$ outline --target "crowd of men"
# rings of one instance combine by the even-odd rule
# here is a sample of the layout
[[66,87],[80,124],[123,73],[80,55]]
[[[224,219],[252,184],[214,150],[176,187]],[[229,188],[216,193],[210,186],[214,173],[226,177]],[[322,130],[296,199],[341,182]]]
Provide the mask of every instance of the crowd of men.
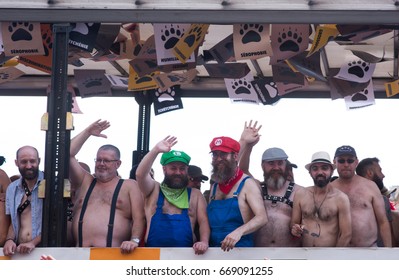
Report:
[[[115,145],[105,144],[97,150],[94,174],[75,158],[90,137],[108,137],[102,132],[111,126],[106,120],[96,120],[71,140],[69,174],[72,190],[68,232],[69,245],[79,247],[120,247],[121,253],[130,253],[139,246],[152,247],[192,247],[195,254],[203,254],[211,247],[219,247],[226,252],[238,247],[356,247],[397,246],[397,213],[387,197],[387,190],[383,183],[384,176],[378,158],[358,159],[355,149],[347,145],[338,147],[332,159],[326,151],[316,151],[305,166],[314,182],[314,186],[304,187],[294,182],[293,166],[283,148],[273,147],[266,149],[261,157],[262,179],[253,178],[249,169],[249,165],[252,149],[259,142],[261,125],[256,122],[246,122],[239,141],[227,136],[214,137],[209,144],[212,168],[210,176],[211,187],[207,196],[200,192],[201,183],[208,180],[199,167],[190,165],[191,158],[186,152],[172,149],[178,142],[176,137],[168,136],[157,143],[145,156],[134,170],[129,179],[122,179],[118,172],[121,162],[120,150]],[[31,146],[24,146],[17,150],[15,162],[21,176],[12,182],[1,169],[0,176],[0,244],[6,257],[16,253],[28,254],[41,243],[43,199],[39,197],[39,187],[45,176],[39,169],[40,159],[38,150]],[[164,178],[159,182],[153,177],[153,166],[159,156]],[[339,174],[333,179],[334,170]]]

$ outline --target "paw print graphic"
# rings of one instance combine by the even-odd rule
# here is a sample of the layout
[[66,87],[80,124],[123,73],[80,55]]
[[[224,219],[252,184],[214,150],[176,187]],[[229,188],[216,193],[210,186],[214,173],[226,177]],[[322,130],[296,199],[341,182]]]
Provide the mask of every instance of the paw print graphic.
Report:
[[161,31],[162,34],[161,39],[164,43],[164,47],[166,50],[171,49],[175,46],[178,41],[182,36],[184,32],[184,29],[180,30],[179,26],[174,27],[172,23],[170,26],[164,26],[166,27],[162,30]]
[[368,71],[370,70],[369,63],[367,63],[361,60],[357,60],[359,61],[355,61],[348,63],[349,68],[348,69],[348,73],[356,76],[359,78],[363,78]]
[[197,43],[201,38],[203,30],[201,26],[195,26],[195,27],[189,30],[188,34],[189,34],[184,40],[188,47],[192,47],[196,41]]
[[83,85],[87,88],[89,88],[97,86],[101,86],[102,84],[102,78],[91,78],[87,79],[87,80],[83,82]]
[[85,35],[89,34],[90,27],[91,27],[95,24],[93,23],[76,23],[76,24],[72,31],[70,32],[75,32],[79,33],[83,35]]
[[168,79],[172,82],[174,83],[179,82],[179,81],[184,82],[184,79],[180,79],[182,78],[180,76],[172,75],[167,75]]
[[150,73],[152,74],[141,76],[143,77],[140,77],[137,75],[134,77],[136,85],[137,84],[145,83],[147,82],[151,82],[153,79],[154,73]]
[[163,91],[159,88],[158,88],[155,93],[156,97],[158,98],[158,102],[161,103],[167,101],[174,101],[175,92],[173,88],[168,88],[167,90]]
[[232,88],[237,95],[244,94],[251,94],[251,90],[252,86],[251,83],[247,82],[245,79],[237,79],[239,80],[234,80],[232,83]]
[[275,98],[278,94],[277,84],[275,82],[271,81],[271,82],[266,84],[265,87],[267,91],[269,94],[270,98]]
[[34,25],[28,22],[12,22],[8,27],[8,31],[12,34],[11,37],[12,41],[16,42],[17,41],[31,41],[33,38],[31,34],[34,28]]
[[242,24],[240,29],[239,32],[239,33],[242,37],[241,41],[242,41],[243,44],[247,44],[253,42],[260,42],[261,40],[262,39],[260,34],[262,33],[264,29],[263,25],[259,24]]
[[280,43],[279,50],[283,52],[287,51],[298,52],[299,50],[300,43],[301,43],[303,39],[302,36],[297,30],[293,31],[292,31],[290,27],[286,32],[283,28],[283,33],[279,33],[278,41],[279,45]]
[[368,93],[369,93],[367,88],[365,88],[365,89],[354,94],[351,98],[352,101],[354,102],[363,101],[367,101],[368,99]]

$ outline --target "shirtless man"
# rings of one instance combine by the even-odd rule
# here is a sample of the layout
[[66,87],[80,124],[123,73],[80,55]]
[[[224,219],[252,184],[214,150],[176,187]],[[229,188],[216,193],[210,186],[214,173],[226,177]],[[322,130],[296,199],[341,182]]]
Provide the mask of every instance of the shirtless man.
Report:
[[7,233],[9,228],[10,222],[10,217],[6,215],[5,208],[5,201],[6,191],[8,186],[11,182],[11,181],[7,174],[4,170],[0,169],[0,247],[4,247],[3,246],[7,237]]
[[9,256],[15,253],[28,254],[41,242],[42,218],[43,200],[38,197],[38,191],[40,182],[44,177],[44,173],[39,170],[40,158],[36,148],[29,146],[24,146],[17,150],[15,163],[19,170],[21,177],[17,180],[13,182],[8,186],[6,194],[6,215],[9,215],[11,220],[3,250],[4,256]]
[[[85,170],[80,164],[75,157],[83,145],[90,136],[107,137],[101,132],[110,126],[109,121],[97,120],[72,139],[70,147],[70,176],[71,184],[77,188],[75,203],[73,211],[74,215],[72,223],[72,228],[75,244],[79,247],[120,247],[122,253],[129,253],[138,247],[145,228],[145,222],[143,200],[142,196],[136,181],[129,179],[124,180],[119,177],[117,171],[121,164],[119,149],[112,145],[104,145],[98,149],[95,161],[95,169],[94,176]],[[109,224],[114,225],[109,228]]]
[[[384,185],[383,180],[385,176],[382,171],[382,169],[379,163],[379,159],[375,157],[371,158],[366,158],[361,160],[358,164],[356,168],[356,174],[360,176],[370,180],[376,183],[384,200],[385,210],[386,215],[390,226],[392,240],[394,241],[394,229],[392,224],[393,218],[389,197],[385,194],[389,193],[388,189]],[[376,244],[380,247],[383,245],[380,237]],[[393,242],[394,245],[397,242]]]
[[235,247],[254,247],[253,233],[263,226],[268,222],[266,211],[263,205],[261,193],[255,181],[238,167],[238,161],[240,148],[240,144],[232,138],[223,136],[221,137],[216,137],[211,141],[210,146],[212,157],[212,172],[211,179],[216,183],[211,186],[210,192],[209,203],[207,209],[211,231],[210,246],[216,247],[220,246],[222,250],[227,251],[231,250]]
[[291,231],[292,235],[302,239],[302,247],[344,247],[348,246],[351,239],[351,219],[349,198],[342,192],[332,187],[329,183],[335,167],[331,162],[328,153],[321,151],[313,154],[311,162],[305,166],[309,172],[313,180],[315,185],[307,188],[299,189],[296,194],[292,212],[291,227]]
[[[147,223],[147,231],[145,237],[145,242],[147,247],[193,247],[195,254],[204,254],[208,248],[210,230],[206,210],[206,202],[204,197],[198,189],[194,188],[188,188],[188,166],[191,158],[185,153],[181,151],[170,150],[177,142],[176,137],[168,136],[153,147],[140,162],[136,171],[136,178],[145,200],[145,211]],[[162,153],[160,162],[163,167],[164,179],[162,183],[155,181],[151,175],[151,168],[157,156]],[[199,240],[197,240],[193,229],[198,222],[199,230]]]
[[[277,148],[269,148],[263,153],[261,166],[263,171],[264,177],[263,183],[255,179],[262,192],[264,206],[268,216],[268,223],[255,232],[255,247],[301,247],[301,239],[292,237],[290,230],[290,224],[292,213],[292,208],[295,194],[302,187],[289,180],[290,175],[288,171],[290,167],[287,162],[288,157],[284,150]],[[240,168],[246,173],[252,176],[248,169],[249,169],[250,156],[253,148],[260,140],[260,136],[259,131],[262,126],[258,126],[256,121],[253,125],[251,120],[249,124],[245,123],[245,126],[241,136],[240,141],[242,151],[240,159]]]
[[379,229],[381,238],[385,247],[391,247],[392,242],[389,223],[385,213],[384,202],[377,185],[372,181],[355,174],[355,170],[358,163],[358,159],[354,148],[350,146],[342,146],[336,149],[334,159],[334,163],[337,167],[339,177],[331,183],[332,186],[346,193],[349,198],[351,207],[352,235],[350,246],[357,247],[372,247],[377,246],[378,234]]

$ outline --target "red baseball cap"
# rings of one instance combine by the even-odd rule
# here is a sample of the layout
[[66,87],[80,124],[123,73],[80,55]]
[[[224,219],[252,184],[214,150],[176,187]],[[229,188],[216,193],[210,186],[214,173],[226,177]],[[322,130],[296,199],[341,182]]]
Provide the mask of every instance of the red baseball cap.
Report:
[[220,151],[228,153],[233,152],[238,153],[240,150],[240,143],[235,140],[229,137],[222,136],[220,137],[216,137],[211,141],[210,146],[211,151]]

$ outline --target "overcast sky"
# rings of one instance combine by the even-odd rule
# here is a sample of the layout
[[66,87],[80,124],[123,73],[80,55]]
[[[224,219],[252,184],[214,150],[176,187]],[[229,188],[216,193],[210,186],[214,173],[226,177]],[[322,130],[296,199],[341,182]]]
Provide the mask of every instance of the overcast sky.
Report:
[[[356,149],[359,159],[376,156],[381,160],[380,164],[386,177],[384,181],[388,189],[393,185],[399,185],[399,176],[397,160],[396,122],[399,118],[399,99],[377,100],[374,106],[348,111],[343,100],[315,99],[283,99],[273,106],[231,103],[229,99],[219,98],[212,99],[194,98],[186,98],[182,100],[185,108],[160,115],[151,117],[150,147],[168,135],[178,136],[178,143],[173,148],[187,152],[192,158],[191,163],[201,167],[205,175],[210,176],[210,166],[209,143],[215,136],[228,136],[238,140],[246,120],[258,120],[263,126],[261,130],[261,141],[255,146],[251,159],[251,171],[258,179],[262,179],[261,156],[264,150],[270,147],[279,147],[284,149],[292,162],[298,164],[298,169],[293,171],[297,183],[306,187],[313,183],[304,166],[310,161],[312,153],[322,150],[328,151],[332,158],[336,148],[342,145],[351,145]],[[105,131],[109,139],[97,138],[90,138],[78,155],[78,160],[88,163],[94,169],[94,159],[99,146],[110,143],[119,147],[122,154],[122,165],[118,172],[124,177],[128,177],[132,162],[132,152],[137,148],[137,130],[138,106],[134,99],[126,97],[116,98],[77,98],[83,114],[74,114],[74,129],[71,133],[72,137],[98,118],[111,121],[111,127]],[[42,158],[41,170],[44,166],[45,132],[40,130],[40,120],[47,107],[47,100],[43,97],[2,97],[1,107],[2,115],[2,130],[0,142],[0,155],[5,156],[7,161],[0,167],[10,175],[19,174],[14,162],[16,149],[24,145],[31,145],[38,148]],[[163,177],[158,157],[154,165],[156,179],[161,181]],[[204,184],[202,190],[208,189],[210,185]]]

